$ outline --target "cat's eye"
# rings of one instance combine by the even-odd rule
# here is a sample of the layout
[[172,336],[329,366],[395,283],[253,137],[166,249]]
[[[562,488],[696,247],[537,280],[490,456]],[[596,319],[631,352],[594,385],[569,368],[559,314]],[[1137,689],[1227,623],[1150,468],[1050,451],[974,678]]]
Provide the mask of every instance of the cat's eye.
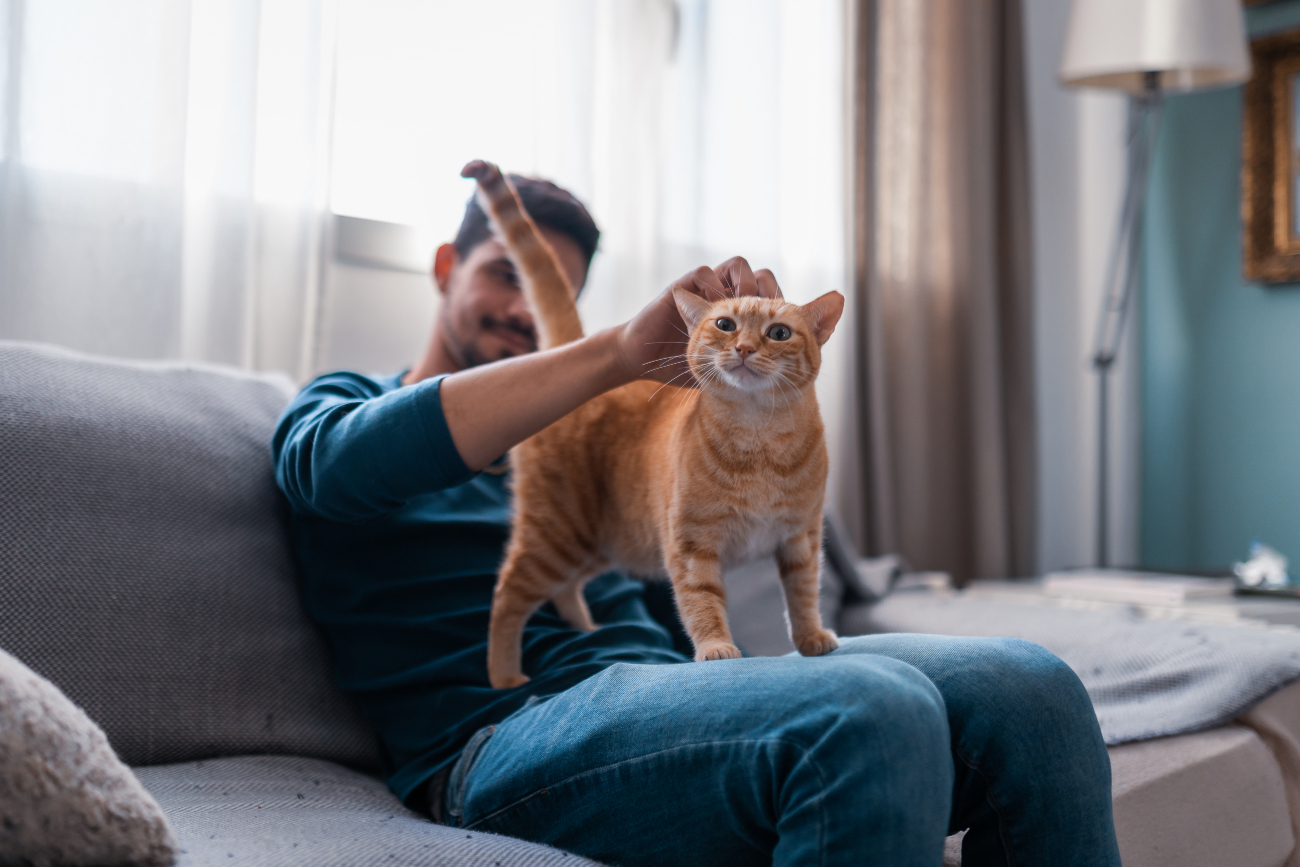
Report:
[[767,331],[767,337],[775,341],[784,341],[789,339],[792,335],[792,331],[788,326],[781,324],[777,324],[770,327]]
[[730,318],[723,317],[716,320],[715,325],[720,331],[727,332],[731,332],[736,330],[736,323]]

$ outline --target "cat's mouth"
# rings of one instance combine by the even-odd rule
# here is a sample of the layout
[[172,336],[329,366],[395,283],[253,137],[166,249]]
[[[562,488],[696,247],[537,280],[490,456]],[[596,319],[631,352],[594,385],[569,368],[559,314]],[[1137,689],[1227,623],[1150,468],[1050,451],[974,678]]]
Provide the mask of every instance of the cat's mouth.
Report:
[[769,376],[748,365],[744,360],[739,360],[729,366],[717,365],[724,382],[737,389],[748,391],[756,391],[765,388],[769,380]]

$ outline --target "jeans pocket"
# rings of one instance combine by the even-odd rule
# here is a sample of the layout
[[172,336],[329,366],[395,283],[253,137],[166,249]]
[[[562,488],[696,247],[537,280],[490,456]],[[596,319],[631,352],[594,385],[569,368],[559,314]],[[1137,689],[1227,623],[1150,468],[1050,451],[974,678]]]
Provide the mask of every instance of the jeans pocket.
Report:
[[477,730],[472,736],[451,770],[448,780],[446,794],[447,815],[450,819],[449,823],[459,827],[463,825],[463,810],[466,791],[466,782],[478,755],[495,731],[496,725],[490,725]]

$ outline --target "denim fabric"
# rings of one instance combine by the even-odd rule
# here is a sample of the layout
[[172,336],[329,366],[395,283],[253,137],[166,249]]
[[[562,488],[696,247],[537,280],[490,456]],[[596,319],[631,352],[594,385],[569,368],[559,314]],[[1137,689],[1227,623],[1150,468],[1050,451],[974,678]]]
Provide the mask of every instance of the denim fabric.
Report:
[[826,658],[752,658],[683,665],[617,664],[556,696],[522,708],[504,722],[480,731],[458,760],[447,791],[449,808],[460,826],[546,843],[613,865],[868,865],[938,867],[945,835],[968,827],[963,844],[964,867],[1120,865],[1112,821],[1109,759],[1087,696],[1074,673],[1038,645],[1016,640],[894,634],[851,638]]

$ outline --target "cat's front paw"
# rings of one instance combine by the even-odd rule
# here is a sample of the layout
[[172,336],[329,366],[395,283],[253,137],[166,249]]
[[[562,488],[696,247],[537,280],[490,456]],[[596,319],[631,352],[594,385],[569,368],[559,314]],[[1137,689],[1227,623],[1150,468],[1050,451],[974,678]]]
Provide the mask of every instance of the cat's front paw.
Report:
[[706,642],[697,647],[695,658],[697,662],[712,660],[741,658],[741,652],[734,644],[720,641]]
[[840,645],[837,636],[829,630],[821,629],[814,632],[795,638],[795,644],[800,654],[804,656],[820,656],[835,650]]

